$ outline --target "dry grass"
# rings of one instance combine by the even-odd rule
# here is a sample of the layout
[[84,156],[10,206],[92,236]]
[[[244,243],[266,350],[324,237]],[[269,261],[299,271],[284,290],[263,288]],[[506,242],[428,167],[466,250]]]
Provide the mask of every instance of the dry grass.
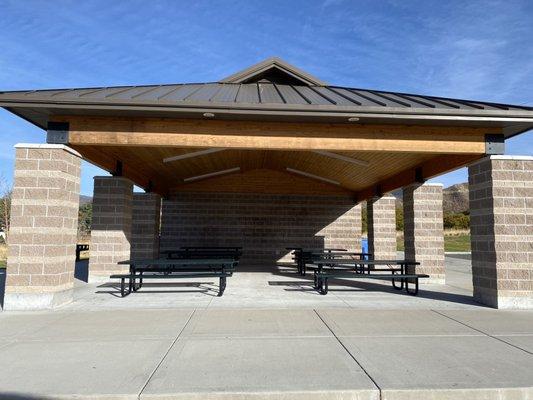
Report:
[[[444,243],[445,251],[450,252],[467,252],[471,250],[470,245],[470,234],[469,230],[444,230]],[[398,231],[396,237],[397,235],[397,250],[402,251],[404,250],[403,233],[404,232]]]
[[3,243],[0,243],[0,268],[5,267],[7,258],[7,245]]

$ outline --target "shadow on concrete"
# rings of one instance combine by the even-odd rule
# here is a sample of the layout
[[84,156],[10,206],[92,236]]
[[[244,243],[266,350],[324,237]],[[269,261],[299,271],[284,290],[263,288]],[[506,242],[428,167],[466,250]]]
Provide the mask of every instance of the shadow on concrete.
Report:
[[15,392],[0,392],[0,400],[51,400],[54,398],[40,395],[34,395]]
[[[391,286],[381,284],[372,282],[335,279],[330,279],[329,292],[336,293],[340,293],[344,292],[348,293],[359,292],[380,292],[406,296],[412,296],[403,291],[396,290]],[[474,301],[472,295],[467,295],[429,290],[421,285],[418,295],[415,297],[463,304],[474,305],[485,308],[486,307]],[[300,292],[316,291],[313,286],[313,278],[301,277],[302,280],[296,281],[269,281],[268,284],[272,286],[287,286],[284,291],[302,291]],[[278,273],[274,275],[285,276],[294,276],[294,274]],[[342,285],[344,288],[335,288],[334,285]],[[383,282],[391,282],[387,279],[383,279]]]
[[[210,296],[216,296],[218,293],[218,285],[213,282],[158,282],[150,283],[143,283],[143,287],[138,291],[134,292],[134,294],[143,294],[166,293],[201,293]],[[105,283],[96,287],[99,289],[102,288],[110,288],[110,290],[97,290],[95,294],[110,294],[116,297],[122,297],[120,293],[120,286],[115,283]],[[195,287],[199,290],[160,290],[163,288],[186,288],[188,287]],[[152,290],[154,289],[161,289],[159,290]]]

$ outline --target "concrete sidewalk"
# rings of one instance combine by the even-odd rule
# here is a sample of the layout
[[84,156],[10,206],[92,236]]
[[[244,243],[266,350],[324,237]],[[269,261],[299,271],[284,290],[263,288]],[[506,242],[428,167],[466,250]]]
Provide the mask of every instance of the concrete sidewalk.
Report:
[[331,399],[521,399],[533,397],[533,312],[514,312],[483,309],[471,310],[358,310],[346,308],[302,309],[149,309],[92,311],[70,310],[34,313],[0,313],[0,399],[64,398],[117,399]]

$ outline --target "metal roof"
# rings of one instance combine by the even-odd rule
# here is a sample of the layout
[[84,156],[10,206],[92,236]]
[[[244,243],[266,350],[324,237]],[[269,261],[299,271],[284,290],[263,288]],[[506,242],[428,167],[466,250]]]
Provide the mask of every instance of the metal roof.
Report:
[[264,77],[268,78],[273,75],[279,77],[285,74],[285,78],[281,80],[285,83],[312,85],[327,85],[325,82],[296,67],[277,57],[272,57],[253,65],[245,69],[231,75],[219,81],[225,83],[250,83],[250,81],[256,82],[258,80]]
[[[178,118],[204,118],[206,113],[222,119],[290,120],[295,121],[346,122],[357,117],[361,122],[440,125],[483,126],[500,126],[507,137],[526,131],[533,128],[533,107],[401,93],[308,83],[313,77],[278,59],[270,59],[231,76],[220,82],[161,85],[106,87],[0,92],[0,106],[39,126],[45,128],[51,115],[79,115],[146,116]],[[275,70],[276,75],[285,74],[280,83],[272,82],[264,73]],[[287,78],[296,79],[298,84],[286,84]]]
[[452,114],[456,111],[514,111],[519,113],[523,111],[532,112],[533,107],[418,95],[334,86],[297,85],[283,85],[267,82],[243,84],[223,83],[202,83],[163,85],[107,87],[93,88],[65,89],[0,92],[0,104],[8,108],[11,103],[90,104],[118,104],[186,107],[200,105],[238,108],[247,107],[266,109],[288,108],[354,111],[378,111],[383,109],[412,110],[436,110]]

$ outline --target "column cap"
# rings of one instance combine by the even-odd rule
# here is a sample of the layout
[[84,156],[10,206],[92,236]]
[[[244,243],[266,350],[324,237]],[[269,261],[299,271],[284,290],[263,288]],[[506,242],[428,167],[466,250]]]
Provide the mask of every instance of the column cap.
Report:
[[490,159],[501,160],[514,160],[529,161],[533,161],[533,156],[523,155],[493,155],[489,156]]
[[83,158],[81,154],[75,150],[65,145],[61,144],[53,144],[31,143],[19,143],[14,146],[14,148],[19,149],[19,148],[38,149],[49,149],[64,150],[80,158]]
[[132,184],[133,185],[137,185],[132,180],[126,177],[122,176],[115,176],[111,175],[107,176],[95,175],[97,176],[93,176],[93,180],[98,180],[96,179],[103,180],[122,180]]
[[444,184],[440,183],[424,182],[426,183],[416,183],[416,182],[405,186],[402,188],[407,188],[413,186],[422,187],[422,186],[426,187],[430,186],[439,187],[444,187]]
[[491,160],[498,160],[519,161],[533,161],[533,156],[525,155],[490,155],[492,156],[487,156],[480,159],[468,165],[469,166],[473,166],[486,161]]

